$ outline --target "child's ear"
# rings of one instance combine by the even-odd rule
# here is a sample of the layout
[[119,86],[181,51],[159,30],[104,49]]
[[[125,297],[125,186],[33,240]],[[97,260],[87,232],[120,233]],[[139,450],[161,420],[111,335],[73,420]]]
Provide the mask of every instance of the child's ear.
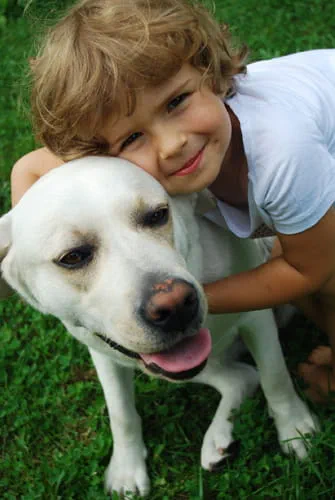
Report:
[[1,274],[1,262],[6,256],[8,252],[11,245],[12,238],[11,233],[11,211],[4,215],[0,219],[0,299],[6,298],[15,292],[12,289],[2,277]]

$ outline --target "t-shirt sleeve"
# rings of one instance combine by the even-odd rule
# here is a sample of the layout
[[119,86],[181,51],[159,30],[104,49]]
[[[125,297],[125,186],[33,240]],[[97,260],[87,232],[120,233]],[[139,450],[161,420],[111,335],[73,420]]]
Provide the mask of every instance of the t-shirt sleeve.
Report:
[[303,232],[317,223],[335,202],[335,159],[330,152],[326,144],[325,139],[317,124],[305,116],[290,116],[290,119],[279,113],[273,119],[270,125],[258,124],[261,126],[260,135],[253,135],[255,139],[251,145],[253,166],[250,175],[254,190],[254,198],[260,212],[264,219],[270,221],[275,230],[284,234],[293,234]]

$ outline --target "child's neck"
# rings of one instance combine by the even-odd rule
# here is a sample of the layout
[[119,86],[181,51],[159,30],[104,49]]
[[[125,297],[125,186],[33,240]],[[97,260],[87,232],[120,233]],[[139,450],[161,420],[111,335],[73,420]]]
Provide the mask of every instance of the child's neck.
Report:
[[219,175],[209,187],[210,191],[219,199],[229,204],[242,208],[248,208],[248,167],[243,145],[242,135],[239,120],[228,105],[226,106],[231,120],[232,128],[232,134],[229,147],[223,161]]

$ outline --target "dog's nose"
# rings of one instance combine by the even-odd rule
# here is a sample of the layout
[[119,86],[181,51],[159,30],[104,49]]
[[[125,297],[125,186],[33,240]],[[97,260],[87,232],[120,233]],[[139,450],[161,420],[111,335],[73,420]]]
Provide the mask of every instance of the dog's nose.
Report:
[[183,331],[192,321],[197,314],[199,306],[197,293],[194,286],[182,280],[174,279],[167,279],[163,281],[153,284],[151,288],[149,296],[143,302],[141,308],[141,315],[145,321],[152,326],[157,327],[167,333],[175,331]]

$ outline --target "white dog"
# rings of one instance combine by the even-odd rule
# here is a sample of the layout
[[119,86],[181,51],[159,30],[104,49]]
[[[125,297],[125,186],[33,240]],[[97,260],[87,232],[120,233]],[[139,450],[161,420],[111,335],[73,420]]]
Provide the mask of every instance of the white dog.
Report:
[[0,219],[0,241],[1,269],[4,280],[34,307],[42,312],[52,314],[61,320],[72,335],[88,346],[105,394],[114,440],[113,454],[106,473],[107,491],[149,493],[149,481],[145,462],[147,454],[141,431],[141,420],[135,409],[133,381],[133,371],[137,368],[165,379],[197,382],[210,385],[221,393],[222,399],[204,439],[201,452],[201,462],[204,469],[215,470],[233,450],[231,411],[239,407],[244,398],[255,390],[258,383],[258,372],[251,366],[238,362],[231,356],[233,341],[240,334],[256,361],[263,390],[276,425],[282,449],[303,458],[306,453],[306,440],[302,439],[303,434],[316,431],[316,423],[308,409],[296,394],[282,356],[273,315],[270,310],[207,317],[206,303],[201,284],[257,265],[263,260],[258,246],[254,241],[241,240],[202,217],[196,216],[194,207],[198,194],[171,199],[156,180],[125,160],[95,157],[75,161],[54,170],[38,181],[24,196],[18,205]]

